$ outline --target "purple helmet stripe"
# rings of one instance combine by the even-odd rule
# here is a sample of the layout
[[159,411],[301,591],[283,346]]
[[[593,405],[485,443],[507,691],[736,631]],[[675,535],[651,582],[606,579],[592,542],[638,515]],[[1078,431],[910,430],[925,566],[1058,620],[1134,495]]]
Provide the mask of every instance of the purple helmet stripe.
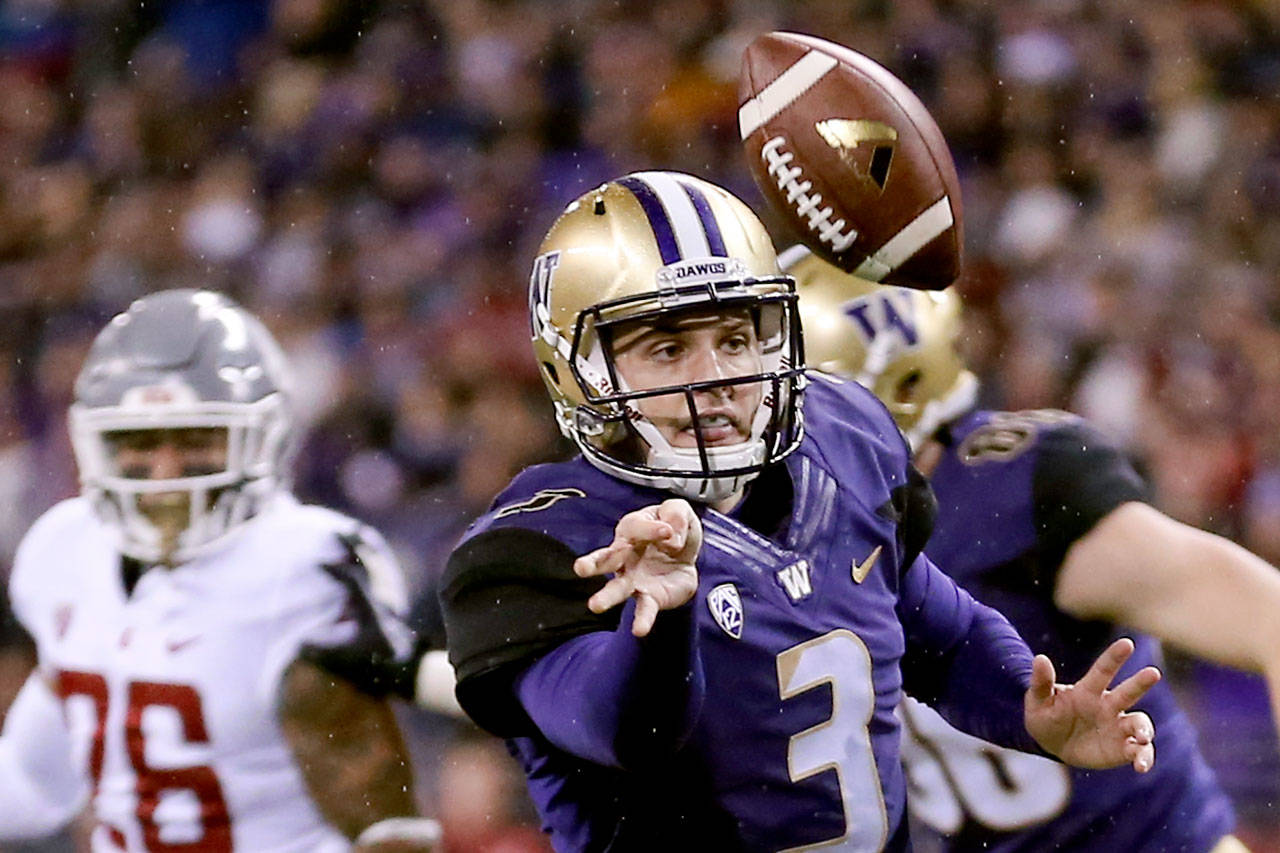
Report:
[[672,225],[667,213],[658,196],[647,182],[633,176],[626,176],[616,182],[632,193],[640,203],[649,221],[657,242],[663,264],[668,265],[680,260],[681,256]]
[[709,202],[701,189],[691,184],[681,181],[681,185],[696,210],[707,239],[712,256],[724,257],[728,255],[718,223],[713,214]]

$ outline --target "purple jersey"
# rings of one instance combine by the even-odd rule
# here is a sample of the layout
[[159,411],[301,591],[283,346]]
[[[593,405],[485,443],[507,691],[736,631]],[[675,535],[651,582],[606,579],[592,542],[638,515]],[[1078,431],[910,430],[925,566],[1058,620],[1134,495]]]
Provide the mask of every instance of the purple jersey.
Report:
[[[1144,498],[1143,484],[1121,453],[1077,417],[1055,410],[1013,413],[977,411],[961,418],[940,435],[947,449],[931,478],[940,509],[927,553],[975,597],[1005,614],[1035,650],[1051,656],[1063,683],[1079,679],[1099,652],[1120,634],[1133,634],[1105,623],[1075,620],[1053,606],[1056,573],[1070,545],[1119,504]],[[952,850],[1206,851],[1233,827],[1232,807],[1197,750],[1195,731],[1176,705],[1168,684],[1160,683],[1138,705],[1156,724],[1157,762],[1144,776],[1125,768],[1102,771],[1069,770],[1060,765],[1039,767],[1013,755],[1007,762],[998,751],[965,738],[953,738],[924,719],[914,725],[912,708],[905,709],[909,731],[923,728],[920,739],[904,746],[915,816],[950,835]],[[1161,660],[1157,641],[1136,634],[1136,651],[1119,677]]]
[[[904,686],[929,696],[961,724],[1008,745],[1034,749],[1022,726],[1022,693],[1029,677],[1030,654],[1001,616],[975,602],[919,554],[932,510],[926,487],[910,467],[906,445],[882,405],[859,386],[816,380],[805,401],[806,437],[799,451],[762,474],[737,512],[728,515],[700,507],[705,537],[698,560],[699,590],[690,605],[661,613],[651,637],[639,641],[629,636],[629,615],[589,613],[584,602],[602,581],[577,579],[570,567],[574,556],[608,544],[621,515],[670,496],[613,479],[580,459],[525,470],[466,535],[447,569],[441,591],[451,656],[459,675],[458,699],[478,723],[506,737],[525,769],[530,791],[558,850],[653,849],[659,844],[694,849],[780,850],[812,844],[843,850],[905,849],[905,784],[898,752],[899,722],[894,712]],[[605,644],[610,647],[593,680],[577,672]],[[645,660],[662,656],[666,674],[646,675]],[[617,668],[634,668],[639,674],[611,688]],[[580,699],[592,690],[604,690],[610,702]],[[611,734],[603,740],[590,734],[599,725]],[[622,738],[630,719],[639,735]]]

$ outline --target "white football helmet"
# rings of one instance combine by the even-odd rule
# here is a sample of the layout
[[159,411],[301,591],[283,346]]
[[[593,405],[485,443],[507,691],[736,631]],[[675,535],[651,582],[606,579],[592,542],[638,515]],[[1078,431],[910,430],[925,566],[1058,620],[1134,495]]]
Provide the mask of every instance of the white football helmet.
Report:
[[[226,297],[214,292],[182,289],[156,293],[135,301],[126,312],[116,316],[96,338],[78,378],[68,420],[83,491],[105,523],[119,532],[121,552],[145,562],[184,562],[206,552],[250,518],[284,484],[294,437],[288,406],[288,374],[284,357],[276,341],[258,320]],[[222,471],[162,479],[145,479],[118,467],[112,434],[192,429],[225,429],[226,461]],[[185,492],[189,498],[189,520],[172,545],[138,505],[141,495]]]

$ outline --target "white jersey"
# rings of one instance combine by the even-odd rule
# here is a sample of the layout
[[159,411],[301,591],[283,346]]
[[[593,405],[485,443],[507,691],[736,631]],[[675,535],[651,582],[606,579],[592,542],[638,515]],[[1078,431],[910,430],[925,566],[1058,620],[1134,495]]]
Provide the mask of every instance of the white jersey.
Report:
[[338,644],[354,634],[348,588],[323,567],[350,562],[353,548],[370,572],[374,598],[403,613],[404,583],[378,534],[340,514],[281,496],[212,554],[172,569],[154,568],[142,574],[131,594],[126,593],[112,533],[79,497],[56,505],[33,526],[19,549],[11,580],[13,609],[36,641],[41,671],[62,700],[73,760],[93,782],[94,851],[164,851],[170,853],[333,851],[350,849],[345,838],[321,819],[277,720],[277,695],[284,672],[305,643]]

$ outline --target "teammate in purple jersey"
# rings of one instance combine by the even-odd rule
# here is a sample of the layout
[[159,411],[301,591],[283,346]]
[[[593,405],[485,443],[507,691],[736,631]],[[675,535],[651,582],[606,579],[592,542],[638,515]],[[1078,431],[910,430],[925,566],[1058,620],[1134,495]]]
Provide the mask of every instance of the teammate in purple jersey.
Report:
[[[1093,655],[1114,639],[1118,623],[1145,632],[1121,674],[1160,660],[1158,637],[1213,660],[1266,673],[1280,697],[1280,573],[1230,542],[1176,522],[1147,505],[1144,485],[1122,454],[1082,419],[1060,411],[996,412],[975,409],[977,383],[954,349],[960,303],[953,293],[929,294],[859,282],[798,248],[783,254],[783,266],[797,276],[810,365],[864,382],[884,400],[916,449],[916,464],[929,474],[940,507],[927,553],[976,598],[1004,613],[1032,646],[1044,650],[1067,678],[1085,672]],[[1230,803],[1197,750],[1196,734],[1166,685],[1159,685],[1139,702],[1160,731],[1160,762],[1150,774],[1077,770],[1002,750],[953,730],[921,704],[904,703],[906,761],[912,814],[954,850],[1239,851]]]
[[460,704],[480,725],[509,739],[555,846],[561,850],[744,849],[906,850],[905,795],[895,711],[903,686],[939,705],[955,723],[999,743],[1098,768],[1128,763],[1145,772],[1154,760],[1149,718],[1125,712],[1160,676],[1147,667],[1111,690],[1106,689],[1133,647],[1121,640],[1075,685],[1056,685],[1048,658],[1035,658],[1000,614],[975,602],[919,553],[928,535],[933,501],[885,407],[856,384],[819,381],[806,388],[793,281],[780,273],[770,240],[751,211],[725,190],[683,174],[652,172],[626,176],[578,198],[552,227],[534,264],[530,303],[534,348],[563,428],[582,452],[574,461],[526,469],[466,535],[446,568],[441,595]]

